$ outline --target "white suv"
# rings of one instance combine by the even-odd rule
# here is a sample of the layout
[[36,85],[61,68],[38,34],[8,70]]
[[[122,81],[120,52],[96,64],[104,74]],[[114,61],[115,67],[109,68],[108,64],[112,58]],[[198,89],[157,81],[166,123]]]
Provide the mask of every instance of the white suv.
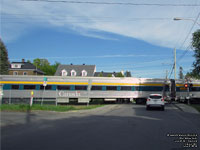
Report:
[[146,108],[148,111],[150,107],[161,107],[161,108],[164,112],[165,104],[164,99],[161,94],[150,94],[150,95],[147,100],[146,103]]

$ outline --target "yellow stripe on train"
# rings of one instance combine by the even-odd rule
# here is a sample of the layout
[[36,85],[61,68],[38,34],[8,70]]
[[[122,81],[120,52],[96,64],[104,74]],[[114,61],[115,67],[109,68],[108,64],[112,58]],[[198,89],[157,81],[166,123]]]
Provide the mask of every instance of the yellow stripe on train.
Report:
[[[0,84],[42,84],[44,83],[40,81],[40,82],[26,81],[0,81]],[[47,84],[54,85],[88,85],[88,83],[86,82],[46,82]]]
[[[184,87],[184,84],[176,84],[177,87]],[[193,84],[193,87],[200,87],[200,84]]]
[[[149,83],[92,83],[92,85],[111,85],[120,86],[118,85],[123,86],[163,86],[163,84]],[[43,84],[43,81],[34,81],[36,82],[30,81],[0,81],[0,84]],[[47,84],[52,85],[88,85],[88,82],[47,82]]]

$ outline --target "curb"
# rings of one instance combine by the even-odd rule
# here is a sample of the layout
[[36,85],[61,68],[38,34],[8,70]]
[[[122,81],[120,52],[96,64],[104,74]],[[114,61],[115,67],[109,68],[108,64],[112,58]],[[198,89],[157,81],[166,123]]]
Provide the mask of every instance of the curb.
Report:
[[184,112],[183,109],[175,104],[173,104],[174,106],[183,112]]
[[[191,113],[200,114],[196,109],[191,106],[185,105],[185,104],[181,106],[178,105],[178,102],[177,104],[175,103],[176,104],[172,104],[181,111],[184,112]],[[181,104],[180,103],[180,105],[181,105]]]

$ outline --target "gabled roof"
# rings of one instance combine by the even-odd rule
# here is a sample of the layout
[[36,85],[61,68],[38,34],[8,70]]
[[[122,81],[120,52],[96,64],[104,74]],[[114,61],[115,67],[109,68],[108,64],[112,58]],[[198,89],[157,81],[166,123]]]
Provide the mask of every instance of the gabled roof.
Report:
[[[9,71],[10,70],[33,70],[42,74],[44,74],[44,72],[37,68],[36,69],[36,65],[35,67],[32,63],[26,62],[12,62],[10,65]],[[21,68],[11,68],[12,63],[13,64],[21,64]]]
[[105,72],[101,71],[103,72],[95,72],[94,76],[96,77],[100,77],[98,76],[102,75],[102,77],[108,77],[110,75],[114,75],[116,78],[116,75],[120,72]]
[[71,72],[72,70],[76,71],[76,76],[82,76],[82,72],[84,69],[87,73],[87,76],[94,76],[94,72],[96,71],[96,66],[94,65],[59,65],[55,74],[55,76],[61,76],[61,72],[62,70],[66,70],[67,72],[67,76],[71,76]]
[[[95,72],[94,76],[97,77],[101,76],[100,75],[100,73],[102,77],[108,77],[110,75],[114,75],[115,77],[121,72],[105,72],[101,71],[103,72]],[[131,72],[126,71],[124,74],[125,77],[131,77]]]
[[131,77],[131,72],[130,71],[126,71],[125,73],[125,77]]

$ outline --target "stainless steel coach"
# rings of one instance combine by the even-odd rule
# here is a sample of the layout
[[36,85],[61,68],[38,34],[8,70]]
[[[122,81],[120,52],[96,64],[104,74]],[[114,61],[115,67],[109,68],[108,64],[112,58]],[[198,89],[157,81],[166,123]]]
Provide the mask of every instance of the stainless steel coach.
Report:
[[[162,94],[164,98],[169,99],[174,95],[175,95],[175,98],[180,98],[180,95],[184,95],[185,91],[181,91],[184,87],[184,82],[177,82],[175,85],[171,80],[161,79],[156,79],[138,78],[126,77],[122,78],[112,77],[74,77],[42,76],[0,76],[1,80],[0,83],[2,87],[3,93],[3,103],[20,102],[29,102],[32,95],[34,99],[34,102],[47,101],[51,101],[57,103],[68,103],[72,102],[83,103],[89,103],[95,100],[100,99],[106,102],[124,102],[136,100],[137,103],[145,101],[150,94]],[[197,80],[194,85],[193,90],[197,90],[190,94],[200,99],[199,91],[200,84]],[[177,92],[174,94],[171,93]]]
[[68,103],[75,100],[79,103],[88,103],[95,99],[103,99],[103,101],[132,101],[134,100],[138,101],[146,99],[151,93],[157,93],[162,94],[165,89],[165,95],[169,97],[169,87],[163,88],[170,82],[163,79],[156,79],[134,78],[126,78],[104,77],[61,77],[49,76],[45,77],[41,76],[1,76],[1,84],[3,88],[3,100],[7,102],[15,100],[16,101],[22,101],[29,100],[31,96],[31,91],[35,101],[42,101],[40,100],[49,101],[54,101],[58,103]]

